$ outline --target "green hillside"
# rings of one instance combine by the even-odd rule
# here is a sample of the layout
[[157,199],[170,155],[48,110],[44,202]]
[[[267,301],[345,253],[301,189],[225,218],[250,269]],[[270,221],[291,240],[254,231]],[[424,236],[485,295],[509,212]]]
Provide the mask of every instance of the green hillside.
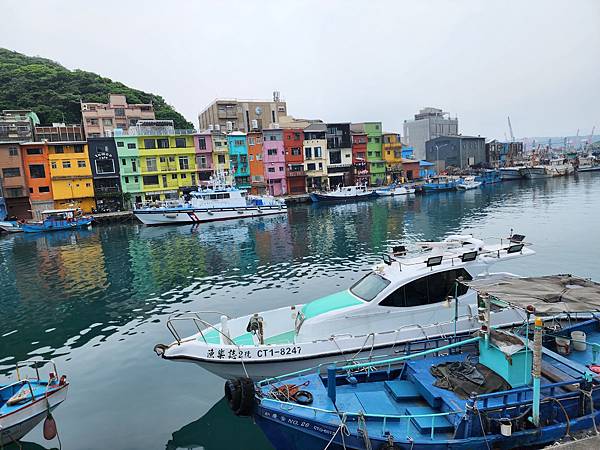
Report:
[[157,119],[172,119],[176,128],[188,129],[194,126],[157,95],[134,89],[91,72],[79,70],[70,70],[53,61],[38,57],[31,57],[5,49],[0,48],[0,109],[31,109],[37,113],[42,124],[49,124],[53,122],[81,123],[80,100],[91,102],[108,102],[108,93],[125,94],[129,103],[153,103]]

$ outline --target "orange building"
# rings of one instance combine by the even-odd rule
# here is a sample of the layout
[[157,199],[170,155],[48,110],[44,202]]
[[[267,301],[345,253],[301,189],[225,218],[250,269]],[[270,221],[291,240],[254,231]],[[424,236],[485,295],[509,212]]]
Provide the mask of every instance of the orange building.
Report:
[[263,140],[261,132],[247,132],[248,152],[250,169],[251,189],[251,193],[256,194],[264,194],[266,191],[266,185],[264,173],[263,152]]
[[26,143],[20,144],[25,178],[29,191],[33,219],[41,220],[41,211],[54,208],[54,203],[50,170],[48,155],[48,147],[46,143]]

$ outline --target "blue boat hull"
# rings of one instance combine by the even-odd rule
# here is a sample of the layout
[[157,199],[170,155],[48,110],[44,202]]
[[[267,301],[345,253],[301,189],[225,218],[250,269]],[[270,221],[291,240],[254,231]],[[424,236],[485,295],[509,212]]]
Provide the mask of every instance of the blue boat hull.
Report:
[[451,191],[456,189],[456,184],[451,184],[429,185],[427,184],[423,185],[423,191],[426,192],[436,192]]
[[351,196],[343,197],[337,197],[315,193],[311,193],[310,197],[313,202],[319,202],[338,203],[358,201],[372,199],[377,197],[377,194],[374,192],[369,192],[371,193],[360,195]]
[[70,221],[61,221],[50,224],[45,223],[41,224],[25,224],[21,227],[24,232],[31,233],[46,232],[64,230],[71,230],[85,228],[91,225],[93,219],[87,218],[68,222]]

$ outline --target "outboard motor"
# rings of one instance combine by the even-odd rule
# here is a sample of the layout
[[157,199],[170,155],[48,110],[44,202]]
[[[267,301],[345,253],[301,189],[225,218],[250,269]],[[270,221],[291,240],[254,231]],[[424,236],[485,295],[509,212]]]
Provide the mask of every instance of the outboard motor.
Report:
[[233,413],[238,416],[250,416],[253,412],[255,404],[255,386],[253,381],[250,378],[240,377],[238,378],[230,379],[226,381],[224,389],[225,393],[225,397]]

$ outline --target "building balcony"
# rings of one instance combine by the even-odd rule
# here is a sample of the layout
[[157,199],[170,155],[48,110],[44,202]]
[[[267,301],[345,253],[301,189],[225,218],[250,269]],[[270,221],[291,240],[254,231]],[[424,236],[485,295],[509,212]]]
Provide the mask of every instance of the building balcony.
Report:
[[229,153],[229,149],[228,146],[214,146],[212,152],[214,153],[221,154],[225,153]]
[[212,166],[204,165],[199,165],[198,167],[197,165],[197,170],[200,171],[211,171],[213,170]]
[[302,177],[306,176],[306,174],[304,170],[293,170],[295,171],[290,170],[286,170],[286,176],[289,177]]
[[108,194],[115,193],[119,193],[121,189],[117,186],[104,186],[102,187],[96,187],[95,190],[97,193]]

